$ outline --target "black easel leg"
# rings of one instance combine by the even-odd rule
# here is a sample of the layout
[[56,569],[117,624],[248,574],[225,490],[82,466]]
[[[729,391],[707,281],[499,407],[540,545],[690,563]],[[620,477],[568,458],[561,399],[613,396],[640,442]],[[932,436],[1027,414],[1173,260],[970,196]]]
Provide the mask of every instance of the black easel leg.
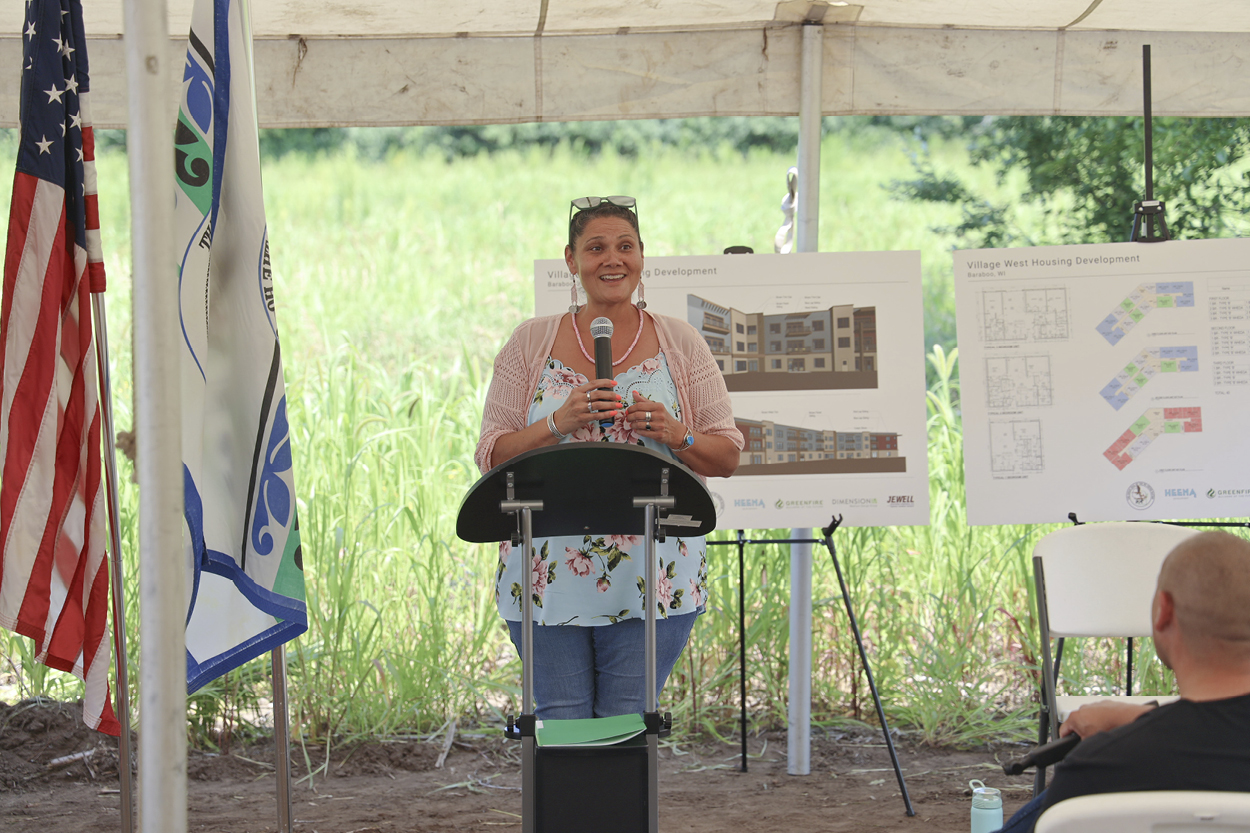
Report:
[[1125,695],[1131,697],[1132,688],[1133,666],[1133,637],[1127,637],[1127,644],[1126,674]]
[[745,616],[745,578],[744,561],[745,539],[744,530],[739,529],[737,546],[738,552],[739,580],[739,651],[740,673],[740,695],[741,771],[745,773],[748,768],[747,745],[748,719],[747,712],[746,654],[745,645],[746,639]]
[[823,531],[825,544],[831,557],[837,576],[850,623],[874,701],[878,717],[881,723],[886,745],[888,749],[908,816],[915,816],[905,781],[892,740],[884,711],[866,653],[849,594],[831,537],[839,519],[835,519],[835,523]]
[[[1049,712],[1043,694],[1042,706],[1039,711],[1038,746],[1044,745],[1048,741],[1049,731]],[[1036,767],[1033,791],[1033,797],[1039,794],[1046,788],[1046,766]]]

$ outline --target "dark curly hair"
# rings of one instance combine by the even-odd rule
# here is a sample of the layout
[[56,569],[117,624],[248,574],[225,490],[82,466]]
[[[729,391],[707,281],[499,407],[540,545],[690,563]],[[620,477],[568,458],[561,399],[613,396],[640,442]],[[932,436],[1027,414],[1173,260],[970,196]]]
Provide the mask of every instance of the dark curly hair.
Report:
[[603,202],[592,208],[577,211],[572,215],[569,225],[569,239],[568,244],[571,249],[576,249],[576,242],[583,234],[586,226],[591,220],[603,217],[615,217],[627,220],[639,236],[639,246],[642,242],[637,214],[629,208]]

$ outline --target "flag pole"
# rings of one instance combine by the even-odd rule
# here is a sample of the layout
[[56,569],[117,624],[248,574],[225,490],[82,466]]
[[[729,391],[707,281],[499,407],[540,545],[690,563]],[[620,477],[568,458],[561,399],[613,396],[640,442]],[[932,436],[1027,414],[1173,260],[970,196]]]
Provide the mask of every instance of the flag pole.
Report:
[[142,833],[187,833],[186,677],[187,558],[183,544],[184,513],[181,438],[181,397],[177,265],[173,242],[173,214],[175,187],[170,78],[173,71],[165,0],[125,0],[124,13],[132,231],[135,418],[139,488],[139,554],[142,731],[139,735],[139,822]]
[[133,833],[133,808],[131,727],[129,708],[129,685],[125,617],[125,593],[120,541],[119,486],[116,464],[115,431],[113,419],[111,378],[104,296],[102,292],[92,293],[92,301],[100,395],[100,408],[105,446],[104,466],[107,485],[107,503],[110,531],[110,557],[114,645],[116,660],[115,712],[120,725],[119,742],[119,766],[122,833]]
[[278,817],[278,833],[292,833],[291,784],[289,732],[289,712],[287,694],[286,663],[284,645],[280,644],[272,650],[272,664],[276,769]]

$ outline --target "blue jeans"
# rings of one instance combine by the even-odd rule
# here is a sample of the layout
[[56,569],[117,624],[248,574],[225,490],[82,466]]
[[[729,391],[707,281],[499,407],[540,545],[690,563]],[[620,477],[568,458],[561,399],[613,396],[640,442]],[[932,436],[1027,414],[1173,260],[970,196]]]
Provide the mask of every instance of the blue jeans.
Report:
[[[645,664],[644,619],[634,618],[603,626],[534,626],[534,695],[538,719],[568,719],[640,714],[645,710]],[[657,698],[688,640],[696,615],[692,613],[658,619],[656,623],[656,694]],[[511,639],[520,655],[521,622],[507,621]]]
[[1001,829],[999,833],[1031,833],[1040,814],[1045,796],[1045,790],[1033,798],[1010,817]]

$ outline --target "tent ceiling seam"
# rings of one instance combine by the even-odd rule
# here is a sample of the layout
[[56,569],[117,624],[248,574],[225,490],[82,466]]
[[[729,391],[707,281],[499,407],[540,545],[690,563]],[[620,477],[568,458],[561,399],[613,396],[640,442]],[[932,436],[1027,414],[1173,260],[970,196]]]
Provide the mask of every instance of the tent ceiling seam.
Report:
[[1064,59],[1066,44],[1066,30],[1062,29],[1057,32],[1055,55],[1053,97],[1054,115],[1060,115],[1062,108],[1063,76]]
[[540,36],[544,33],[548,10],[549,0],[541,0],[539,18],[534,34]]
[[1061,29],[1066,29],[1078,24],[1089,16],[1102,2],[1102,0],[1093,0],[1086,10],[1081,15]]

